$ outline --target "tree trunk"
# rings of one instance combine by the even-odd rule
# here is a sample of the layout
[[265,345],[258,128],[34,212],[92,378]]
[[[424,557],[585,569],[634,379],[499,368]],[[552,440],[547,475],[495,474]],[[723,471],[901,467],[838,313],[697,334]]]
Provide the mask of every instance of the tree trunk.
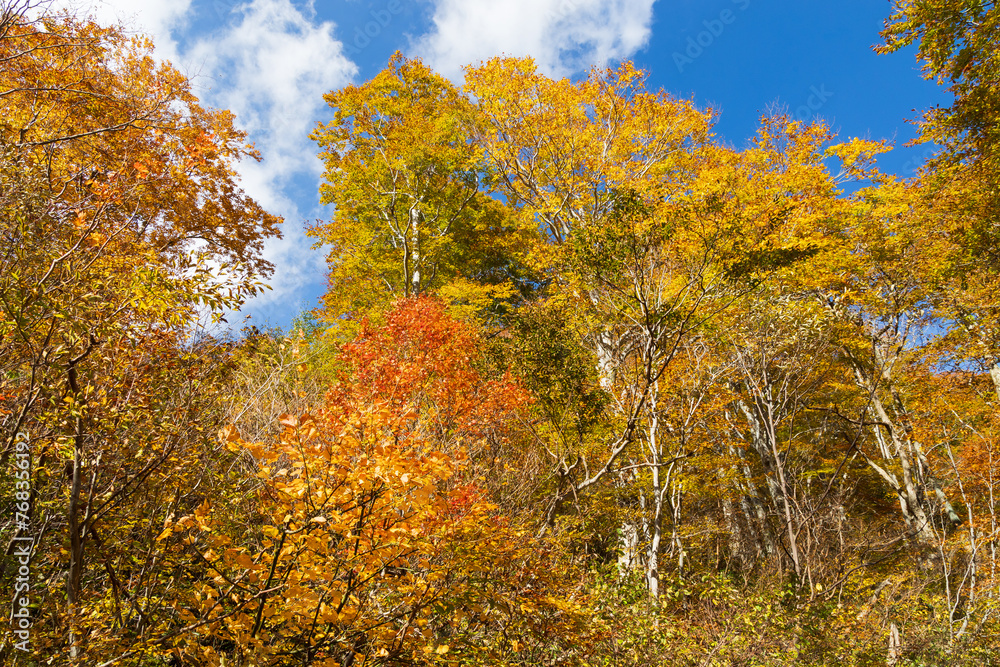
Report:
[[[649,525],[649,541],[646,560],[646,576],[647,586],[651,597],[655,599],[659,597],[659,582],[658,557],[662,532],[662,515],[664,503],[664,490],[670,484],[669,473],[665,479],[661,479],[660,464],[661,466],[659,435],[658,431],[659,423],[658,415],[654,408],[651,413],[647,434],[652,476],[652,515]],[[658,381],[652,391],[651,404],[655,406],[658,399]]]
[[790,552],[797,580],[801,580],[802,575],[796,538],[797,531],[793,521],[791,505],[789,499],[788,487],[784,473],[784,466],[777,447],[777,435],[775,429],[771,402],[767,401],[768,410],[767,417],[767,434],[771,444],[773,457],[778,477],[785,518],[786,531],[788,536]]
[[81,530],[79,523],[81,484],[82,477],[81,473],[83,440],[82,418],[78,416],[75,421],[74,456],[70,497],[68,511],[68,526],[70,541],[70,560],[67,587],[67,593],[69,624],[70,659],[75,662],[79,655],[79,636],[77,625],[79,610],[79,597],[81,589],[82,562],[83,548]]
[[754,529],[757,551],[770,557],[777,552],[777,548],[767,518],[761,498],[753,482],[753,474],[741,450],[730,446],[730,452],[734,460],[738,460],[746,485],[745,491],[742,495],[740,504],[747,521],[747,525],[752,529],[759,525],[759,531]]
[[768,389],[766,396],[764,392],[754,391],[752,407],[740,399],[738,404],[750,427],[752,445],[760,458],[774,512],[782,518],[789,544],[788,552],[792,562],[793,569],[797,577],[801,577],[801,570],[791,505],[787,495],[787,484],[777,445],[776,417],[773,403],[770,398]]
[[992,367],[990,371],[990,375],[993,381],[997,395],[999,401],[1000,399],[1000,360],[997,360]]
[[926,510],[926,490],[914,468],[917,458],[913,445],[895,424],[888,414],[879,398],[874,391],[869,391],[870,401],[873,411],[882,424],[875,427],[885,429],[889,434],[895,457],[900,465],[903,480],[897,491],[902,513],[911,533],[920,544],[926,547],[936,543],[936,535]]
[[420,239],[419,235],[422,219],[422,213],[418,207],[414,206],[409,210],[409,230],[410,236],[409,245],[408,262],[409,274],[405,278],[408,282],[407,292],[409,296],[417,297],[421,294],[420,251]]
[[[729,559],[740,562],[740,569],[742,569],[743,559],[743,545],[746,541],[742,536],[742,530],[734,511],[732,502],[727,495],[722,495],[721,500],[721,506],[723,517],[725,521],[728,534],[728,539]],[[722,560],[720,557],[719,561],[721,566]]]
[[640,543],[638,526],[633,522],[626,521],[622,523],[620,527],[619,544],[621,552],[618,558],[619,576],[623,577],[636,567],[639,559],[639,545]]
[[616,361],[614,357],[614,341],[611,332],[606,330],[598,334],[596,349],[598,360],[597,370],[600,383],[602,388],[606,391],[612,392],[615,380],[615,371]]
[[[70,659],[75,663],[80,654],[80,637],[78,629],[78,621],[83,563],[83,528],[80,524],[79,518],[81,501],[83,450],[85,437],[83,416],[78,413],[74,425],[74,456],[68,512],[68,526],[70,542],[70,560],[67,584],[67,596],[69,624]],[[77,409],[83,409],[85,404],[77,381],[78,373],[76,366],[86,358],[98,343],[93,336],[89,335],[88,346],[81,355],[69,361],[67,371],[69,394],[74,400]]]

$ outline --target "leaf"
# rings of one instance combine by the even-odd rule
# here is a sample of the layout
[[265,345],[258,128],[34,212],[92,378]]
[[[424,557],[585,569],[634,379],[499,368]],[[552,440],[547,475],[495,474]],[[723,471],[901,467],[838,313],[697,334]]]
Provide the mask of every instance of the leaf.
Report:
[[220,430],[218,436],[220,441],[227,443],[231,443],[240,439],[240,435],[238,429],[233,425],[227,425]]

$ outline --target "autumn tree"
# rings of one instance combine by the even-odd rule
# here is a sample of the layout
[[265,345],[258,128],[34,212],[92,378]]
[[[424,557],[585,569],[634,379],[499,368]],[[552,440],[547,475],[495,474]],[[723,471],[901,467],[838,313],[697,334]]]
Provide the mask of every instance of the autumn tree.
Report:
[[334,111],[334,120],[313,132],[326,167],[321,193],[322,202],[336,205],[333,220],[316,225],[309,234],[330,248],[328,259],[330,288],[325,298],[326,317],[333,322],[346,315],[357,320],[398,298],[438,292],[457,302],[484,308],[513,295],[517,288],[527,288],[522,246],[530,236],[501,202],[489,196],[492,178],[482,159],[482,150],[471,140],[471,129],[476,121],[473,105],[456,87],[418,60],[409,60],[396,53],[385,70],[365,84],[331,92],[325,98]]
[[344,374],[315,413],[282,416],[283,433],[275,443],[246,443],[231,426],[220,434],[229,447],[256,462],[261,516],[249,540],[232,532],[207,503],[190,514],[170,518],[158,538],[177,563],[194,563],[195,584],[157,650],[206,664],[433,664],[455,660],[465,664],[532,664],[543,655],[557,655],[564,665],[583,657],[572,639],[584,640],[583,609],[565,597],[570,580],[547,560],[546,545],[499,512],[475,471],[488,443],[504,438],[515,422],[510,416],[526,398],[514,383],[486,381],[475,370],[476,345],[469,325],[447,317],[441,304],[423,297],[401,301],[389,312],[384,326],[365,324],[355,341],[343,347]]
[[1000,239],[997,222],[1000,211],[1000,138],[995,121],[1000,109],[1000,89],[994,75],[1000,57],[995,46],[1000,35],[1000,12],[995,3],[966,0],[937,0],[933,2],[898,2],[886,23],[880,52],[892,52],[915,43],[924,76],[945,87],[954,97],[952,104],[927,110],[919,122],[920,140],[938,147],[937,155],[927,163],[923,173],[936,224],[949,231],[949,244],[939,248],[939,270],[935,278],[947,293],[939,302],[943,316],[957,325],[951,337],[955,344],[990,372],[1000,399],[1000,322],[993,298],[997,287],[998,248]]
[[[183,75],[152,60],[150,43],[92,23],[13,7],[0,15],[0,447],[0,535],[32,539],[33,658],[93,667],[114,665],[715,664],[992,664],[996,657],[1000,368],[1000,311],[996,305],[995,6],[963,0],[896,3],[885,51],[918,42],[927,73],[952,87],[956,103],[925,115],[921,135],[943,149],[915,179],[896,179],[875,168],[883,143],[836,139],[823,124],[767,117],[745,147],[726,146],[712,135],[713,112],[646,87],[645,74],[627,62],[574,81],[547,78],[530,59],[499,58],[467,68],[462,88],[398,53],[374,80],[328,94],[335,118],[313,132],[326,167],[322,195],[336,210],[309,232],[329,249],[330,287],[316,327],[211,335],[197,329],[197,320],[238,306],[270,271],[261,249],[279,222],[240,190],[234,164],[256,156],[228,113],[202,108]],[[31,450],[30,484],[9,472],[27,437]],[[27,664],[4,634],[0,663]],[[12,591],[15,559],[2,559],[0,583]]]
[[[994,123],[1000,103],[1000,89],[992,73],[996,70],[998,56],[995,46],[1000,35],[1000,11],[994,2],[973,0],[934,0],[930,2],[914,2],[907,0],[893,3],[894,12],[887,20],[882,34],[886,42],[877,49],[882,53],[893,52],[915,44],[925,77],[945,86],[954,97],[952,104],[928,109],[920,121],[921,140],[935,143],[942,149],[931,163],[936,170],[943,170],[945,180],[960,178],[958,167],[963,165],[974,179],[980,179],[995,186],[1000,162],[1000,137]],[[988,252],[989,228],[978,229],[980,250]],[[987,191],[982,192],[995,214],[996,195]]]
[[[501,179],[507,201],[535,219],[548,243],[537,248],[553,275],[550,291],[577,305],[577,317],[589,327],[583,337],[598,359],[603,387],[614,396],[618,426],[595,462],[593,451],[571,453],[556,466],[566,483],[557,494],[580,494],[617,468],[651,470],[646,537],[631,539],[644,544],[649,589],[657,591],[657,558],[666,489],[660,477],[678,461],[659,425],[670,421],[658,398],[678,351],[727,308],[760,288],[774,273],[816,253],[825,243],[815,225],[839,214],[838,184],[822,164],[830,137],[821,125],[806,127],[777,119],[766,121],[753,145],[742,152],[714,145],[710,139],[711,113],[697,111],[690,103],[645,90],[642,73],[626,64],[616,70],[598,71],[582,82],[554,81],[536,72],[530,60],[497,59],[467,71],[467,86],[484,118],[481,140]],[[861,145],[839,149],[848,170],[863,156]]]
[[[237,307],[271,270],[261,253],[264,239],[277,234],[278,220],[240,190],[234,169],[236,160],[257,157],[227,112],[202,108],[182,74],[153,60],[149,41],[86,21],[44,13],[33,19],[15,10],[3,13],[0,83],[0,166],[3,250],[0,277],[0,342],[3,443],[0,459],[6,468],[17,433],[28,433],[33,457],[30,537],[35,539],[34,573],[49,585],[39,589],[37,650],[64,654],[77,665],[96,659],[109,635],[120,637],[125,647],[140,634],[150,615],[150,522],[160,522],[171,501],[166,492],[195,482],[205,420],[219,418],[211,374],[224,366],[224,356],[187,342],[200,313]],[[13,483],[4,477],[4,504],[13,502]],[[9,521],[2,529],[9,540],[19,530]]]

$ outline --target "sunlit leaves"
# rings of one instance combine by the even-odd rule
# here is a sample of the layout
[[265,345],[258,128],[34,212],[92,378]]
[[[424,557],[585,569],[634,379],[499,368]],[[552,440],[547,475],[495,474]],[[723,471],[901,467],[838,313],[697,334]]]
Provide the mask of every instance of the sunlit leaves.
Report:
[[[467,452],[510,420],[522,398],[511,381],[493,383],[482,380],[473,369],[474,339],[468,326],[446,317],[440,304],[423,298],[400,303],[381,328],[368,325],[343,353],[347,372],[331,390],[324,407],[311,414],[281,416],[281,438],[269,443],[246,443],[231,426],[221,430],[220,437],[230,448],[247,452],[257,464],[261,520],[242,541],[231,541],[219,512],[205,503],[192,513],[169,520],[160,535],[182,560],[191,556],[202,565],[202,580],[179,605],[181,622],[207,628],[214,645],[224,646],[231,661],[252,657],[262,665],[297,664],[301,659],[346,661],[352,653],[369,664],[393,664],[403,661],[432,662],[448,654],[478,660],[502,650],[564,642],[569,634],[548,635],[557,625],[573,630],[582,611],[559,597],[560,573],[547,572],[534,549],[542,547],[500,514],[477,483],[466,480]],[[188,638],[178,648],[183,656],[195,657],[201,647]]]
[[511,298],[517,289],[525,289],[524,245],[533,237],[501,203],[488,196],[491,177],[480,147],[470,139],[476,119],[474,105],[450,83],[418,60],[407,60],[396,53],[385,70],[362,86],[348,86],[325,97],[335,113],[334,120],[312,133],[327,167],[321,193],[324,202],[337,204],[333,219],[312,228],[310,234],[329,247],[330,289],[325,298],[325,318],[339,325],[344,315],[358,322],[365,314],[375,314],[397,298],[444,290],[449,300],[477,314]]
[[[164,515],[188,504],[190,490],[215,477],[218,456],[207,435],[219,426],[219,378],[225,374],[227,350],[191,336],[200,315],[218,317],[258,290],[271,265],[261,256],[264,238],[276,235],[278,222],[239,188],[234,162],[256,155],[228,113],[201,108],[186,78],[170,66],[154,62],[148,40],[87,21],[41,12],[21,16],[13,7],[5,12],[0,39],[0,184],[0,332],[0,387],[12,396],[2,422],[4,460],[16,431],[30,432],[35,451],[33,511],[44,519],[34,561],[38,578],[56,582],[38,603],[36,651],[78,662],[141,650],[160,618],[162,592],[171,585],[154,567]],[[3,535],[12,535],[13,524],[4,523]]]

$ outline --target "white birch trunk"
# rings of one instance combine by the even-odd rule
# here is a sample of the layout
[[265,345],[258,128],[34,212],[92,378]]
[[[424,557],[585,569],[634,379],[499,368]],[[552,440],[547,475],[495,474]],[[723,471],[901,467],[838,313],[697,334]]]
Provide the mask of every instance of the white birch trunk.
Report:
[[990,371],[990,376],[993,381],[997,395],[998,400],[1000,400],[1000,360],[995,362]]
[[651,412],[650,419],[647,430],[647,443],[649,450],[652,478],[652,515],[649,527],[649,541],[646,558],[646,579],[649,592],[654,599],[658,598],[659,592],[659,582],[658,559],[661,540],[662,526],[662,516],[664,501],[664,487],[669,485],[669,474],[666,480],[661,480],[661,470],[660,445],[658,436],[659,420],[655,407],[658,402],[658,382],[655,382],[651,394],[651,404],[654,408]]
[[409,213],[409,233],[410,237],[408,258],[409,274],[406,278],[409,283],[408,289],[409,295],[415,297],[420,295],[421,289],[420,258],[420,240],[419,236],[421,224],[422,214],[419,208],[413,206]]
[[900,431],[888,414],[875,392],[869,392],[872,409],[884,426],[879,427],[888,431],[896,459],[900,465],[902,476],[901,485],[897,490],[901,509],[904,519],[916,540],[924,546],[933,545],[936,541],[936,535],[928,515],[925,510],[925,490],[914,470],[914,465],[918,460],[911,442]]

